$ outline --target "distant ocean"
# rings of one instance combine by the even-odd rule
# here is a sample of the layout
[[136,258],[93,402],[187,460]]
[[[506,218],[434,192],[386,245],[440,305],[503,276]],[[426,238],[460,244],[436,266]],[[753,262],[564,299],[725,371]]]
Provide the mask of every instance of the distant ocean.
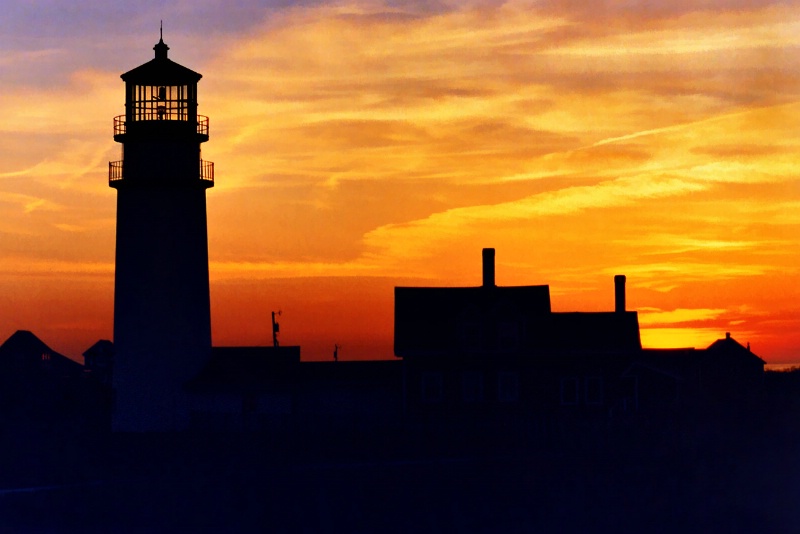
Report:
[[800,368],[800,363],[783,363],[769,364],[769,363],[765,365],[765,370],[770,371],[782,371],[789,370],[793,368]]

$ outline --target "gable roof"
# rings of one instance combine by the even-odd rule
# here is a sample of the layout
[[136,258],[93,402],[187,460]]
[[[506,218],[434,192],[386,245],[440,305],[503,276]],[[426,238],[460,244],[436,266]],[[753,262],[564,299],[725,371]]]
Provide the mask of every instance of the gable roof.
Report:
[[46,354],[49,370],[56,372],[69,373],[79,373],[83,371],[83,366],[67,357],[58,353],[52,349],[31,332],[26,330],[18,330],[7,339],[0,347],[0,365],[7,368],[29,368],[34,365],[43,362]]
[[7,357],[13,354],[17,354],[38,353],[39,355],[45,352],[52,352],[50,348],[29,330],[16,330],[0,347],[0,357]]
[[755,363],[766,364],[764,360],[753,353],[749,348],[742,345],[731,337],[730,333],[726,333],[726,338],[715,340],[705,351],[712,356],[730,358],[735,357],[747,360],[752,359]]
[[96,342],[82,354],[85,358],[92,355],[107,355],[111,356],[114,352],[114,347],[113,343],[109,340],[101,339]]

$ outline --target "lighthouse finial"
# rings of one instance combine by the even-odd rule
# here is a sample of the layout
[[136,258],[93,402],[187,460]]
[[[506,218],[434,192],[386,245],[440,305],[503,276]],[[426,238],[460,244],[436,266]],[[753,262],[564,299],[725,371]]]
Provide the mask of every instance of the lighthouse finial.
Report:
[[166,59],[167,57],[167,52],[169,48],[163,41],[163,19],[160,24],[160,39],[158,43],[154,46],[155,54],[155,58]]

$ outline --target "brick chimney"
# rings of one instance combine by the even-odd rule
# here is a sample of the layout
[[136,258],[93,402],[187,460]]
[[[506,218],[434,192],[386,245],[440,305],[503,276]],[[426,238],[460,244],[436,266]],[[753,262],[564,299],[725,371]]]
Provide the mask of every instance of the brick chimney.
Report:
[[615,312],[622,313],[626,311],[626,290],[625,286],[626,282],[626,275],[615,275],[614,279],[615,285]]
[[495,287],[495,248],[485,248],[482,250],[483,268],[483,287]]

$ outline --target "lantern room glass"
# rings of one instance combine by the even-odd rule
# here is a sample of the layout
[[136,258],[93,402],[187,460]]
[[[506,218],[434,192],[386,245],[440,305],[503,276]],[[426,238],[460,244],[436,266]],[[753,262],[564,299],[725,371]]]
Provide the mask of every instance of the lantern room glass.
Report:
[[163,85],[133,85],[129,101],[133,103],[132,109],[129,110],[131,120],[138,121],[168,120],[177,121],[190,121],[194,116],[195,87],[190,85],[179,85],[175,86]]

